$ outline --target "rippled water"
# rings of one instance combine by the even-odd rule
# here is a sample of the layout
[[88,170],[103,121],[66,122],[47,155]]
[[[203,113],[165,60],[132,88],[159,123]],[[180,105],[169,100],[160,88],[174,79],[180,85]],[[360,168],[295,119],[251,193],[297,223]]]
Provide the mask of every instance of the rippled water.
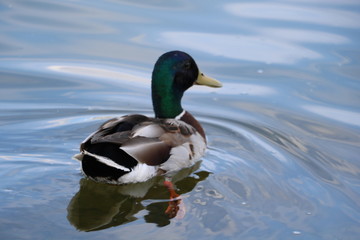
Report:
[[[360,89],[359,52],[360,5],[358,1],[290,1],[225,2],[147,1],[30,1],[3,1],[0,5],[0,167],[0,239],[248,239],[357,239],[360,233]],[[209,89],[196,86],[185,94],[183,106],[199,119],[207,132],[209,148],[200,165],[179,173],[174,180],[186,210],[181,217],[170,219],[165,216],[168,194],[159,177],[142,184],[118,186],[95,183],[81,176],[79,163],[71,158],[78,152],[79,143],[106,119],[130,113],[152,114],[149,80],[154,62],[164,51],[180,49],[191,54],[205,73],[222,81],[225,87],[219,89]]]

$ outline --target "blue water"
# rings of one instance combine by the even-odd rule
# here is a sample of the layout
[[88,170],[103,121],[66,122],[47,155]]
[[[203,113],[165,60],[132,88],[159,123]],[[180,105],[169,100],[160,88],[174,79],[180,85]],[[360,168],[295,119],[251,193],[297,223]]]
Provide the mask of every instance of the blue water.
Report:
[[[360,14],[360,2],[355,0],[213,2],[205,1],[17,1],[3,0],[0,6],[0,239],[269,239],[358,239],[360,232]],[[131,113],[153,114],[150,98],[150,80],[153,64],[162,53],[175,49],[183,50],[192,55],[203,72],[222,81],[224,85],[220,90],[196,86],[185,94],[182,105],[200,120],[207,133],[209,149],[197,168],[179,173],[174,180],[177,190],[181,194],[187,212],[182,218],[168,219],[164,214],[167,204],[167,193],[158,177],[145,184],[115,186],[95,183],[81,176],[79,163],[71,158],[79,151],[79,143],[108,118]]]

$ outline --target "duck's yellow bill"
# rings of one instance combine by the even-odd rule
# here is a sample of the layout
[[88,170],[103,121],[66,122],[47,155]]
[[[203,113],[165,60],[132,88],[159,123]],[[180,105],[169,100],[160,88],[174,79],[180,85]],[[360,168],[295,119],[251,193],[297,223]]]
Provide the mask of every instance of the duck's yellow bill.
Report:
[[222,87],[222,83],[217,80],[206,76],[201,72],[200,71],[197,80],[196,79],[195,84],[200,85],[205,85],[210,87],[214,87],[219,88],[217,87]]

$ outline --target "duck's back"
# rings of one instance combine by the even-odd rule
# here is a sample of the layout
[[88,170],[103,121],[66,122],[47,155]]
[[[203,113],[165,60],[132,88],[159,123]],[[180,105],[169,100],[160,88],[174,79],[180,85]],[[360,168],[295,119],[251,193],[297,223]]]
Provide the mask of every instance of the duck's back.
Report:
[[189,167],[195,163],[204,153],[206,146],[204,139],[192,126],[182,121],[173,119],[159,119],[151,118],[141,115],[128,115],[119,118],[115,118],[106,122],[94,133],[84,140],[81,145],[82,159],[82,167],[84,174],[98,181],[103,181],[113,183],[141,182],[160,174],[179,170],[185,167]]

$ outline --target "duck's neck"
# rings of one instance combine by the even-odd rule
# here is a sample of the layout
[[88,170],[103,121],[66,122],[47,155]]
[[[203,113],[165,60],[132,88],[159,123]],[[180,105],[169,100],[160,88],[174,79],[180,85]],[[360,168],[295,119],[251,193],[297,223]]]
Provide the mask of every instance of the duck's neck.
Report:
[[181,96],[179,101],[179,96],[175,96],[172,94],[168,94],[160,93],[153,89],[152,92],[152,96],[153,106],[155,114],[155,117],[160,118],[174,118],[183,112],[183,109],[181,105]]
[[166,72],[163,70],[162,72],[154,71],[152,78],[152,98],[153,106],[155,114],[155,117],[160,118],[174,118],[180,114],[183,110],[181,105],[181,101],[184,91],[177,88],[173,86],[173,81],[163,81],[162,78],[168,78],[169,76],[173,77],[173,74],[170,72]]

